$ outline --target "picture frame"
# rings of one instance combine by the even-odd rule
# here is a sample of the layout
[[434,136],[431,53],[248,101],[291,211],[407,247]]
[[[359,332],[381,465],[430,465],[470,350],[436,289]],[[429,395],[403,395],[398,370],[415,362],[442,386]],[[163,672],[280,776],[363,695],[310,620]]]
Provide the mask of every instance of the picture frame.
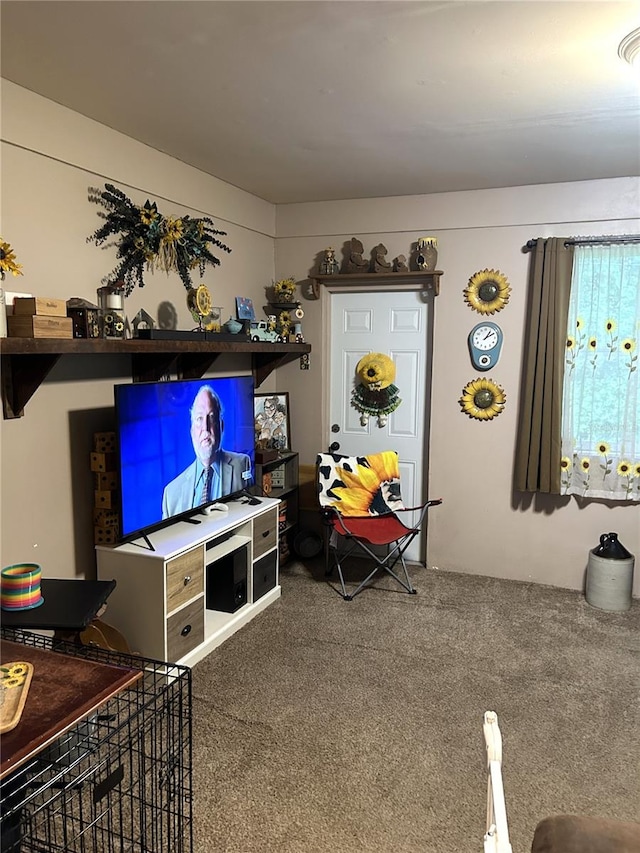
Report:
[[251,321],[255,320],[255,311],[252,300],[251,298],[236,296],[236,306],[237,316],[239,320],[247,320]]
[[268,393],[254,394],[255,448],[261,450],[275,450],[282,452],[291,451],[291,434],[289,404],[289,392],[274,392]]

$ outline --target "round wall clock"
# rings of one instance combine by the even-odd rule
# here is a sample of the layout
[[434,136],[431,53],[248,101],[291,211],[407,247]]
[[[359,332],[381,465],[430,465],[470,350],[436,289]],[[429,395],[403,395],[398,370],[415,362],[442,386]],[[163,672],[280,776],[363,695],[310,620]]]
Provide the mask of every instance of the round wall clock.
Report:
[[506,277],[498,270],[490,270],[486,269],[473,274],[464,292],[467,304],[474,310],[482,314],[493,314],[503,309],[508,302],[511,289]]
[[493,322],[485,321],[476,325],[469,334],[468,339],[470,354],[473,366],[478,370],[485,371],[495,367],[498,361],[503,341],[503,334],[501,328]]

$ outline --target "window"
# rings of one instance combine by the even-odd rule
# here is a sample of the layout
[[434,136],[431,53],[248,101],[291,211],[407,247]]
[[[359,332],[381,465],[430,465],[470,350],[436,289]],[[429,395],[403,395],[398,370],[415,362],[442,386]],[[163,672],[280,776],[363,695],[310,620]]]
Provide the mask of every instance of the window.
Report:
[[569,307],[562,406],[562,434],[561,493],[619,500],[640,500],[640,386],[638,364],[640,344],[640,244],[613,243],[601,245],[575,245]]

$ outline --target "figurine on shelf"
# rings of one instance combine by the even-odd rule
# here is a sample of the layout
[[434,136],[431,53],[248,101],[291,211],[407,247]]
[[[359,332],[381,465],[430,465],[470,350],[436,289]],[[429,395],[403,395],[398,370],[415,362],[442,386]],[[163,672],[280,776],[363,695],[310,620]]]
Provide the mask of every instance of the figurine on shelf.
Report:
[[409,272],[406,256],[400,253],[395,259],[394,264],[395,268],[395,272],[404,273]]
[[267,329],[271,332],[275,332],[277,328],[277,317],[273,314],[269,314],[267,317]]
[[416,262],[419,270],[434,271],[437,264],[438,253],[437,248],[438,242],[436,237],[432,236],[420,237],[417,242],[417,251]]
[[324,251],[324,257],[320,264],[319,273],[321,275],[333,275],[339,273],[339,265],[336,259],[334,247],[329,246]]
[[369,269],[369,262],[363,258],[364,247],[361,241],[354,237],[350,242],[350,251],[346,269],[347,273],[367,273]]
[[378,244],[374,250],[373,271],[377,273],[384,272],[389,272],[391,268],[391,264],[386,260],[387,248],[382,244]]
[[284,342],[288,342],[291,329],[292,321],[290,312],[287,310],[283,310],[278,317],[278,330],[281,337]]
[[302,330],[302,320],[304,316],[304,310],[299,302],[294,313],[294,327],[295,343],[305,343],[305,341]]

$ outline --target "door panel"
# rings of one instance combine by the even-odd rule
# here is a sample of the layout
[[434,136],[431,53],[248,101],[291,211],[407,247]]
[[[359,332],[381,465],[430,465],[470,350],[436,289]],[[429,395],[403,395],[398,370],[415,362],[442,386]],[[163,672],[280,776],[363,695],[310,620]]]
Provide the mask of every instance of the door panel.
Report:
[[[335,440],[341,445],[337,452],[349,455],[364,455],[391,449],[399,453],[403,500],[407,506],[418,506],[424,498],[423,480],[427,377],[429,303],[425,302],[418,291],[379,291],[362,293],[331,293],[330,423],[339,425],[339,432],[331,433],[327,446]],[[385,426],[381,427],[373,416],[364,427],[360,422],[360,413],[351,406],[351,394],[356,380],[355,371],[360,358],[371,352],[381,352],[391,356],[396,366],[396,383],[402,403],[390,416]],[[409,559],[422,561],[423,545],[418,537],[408,553]]]

